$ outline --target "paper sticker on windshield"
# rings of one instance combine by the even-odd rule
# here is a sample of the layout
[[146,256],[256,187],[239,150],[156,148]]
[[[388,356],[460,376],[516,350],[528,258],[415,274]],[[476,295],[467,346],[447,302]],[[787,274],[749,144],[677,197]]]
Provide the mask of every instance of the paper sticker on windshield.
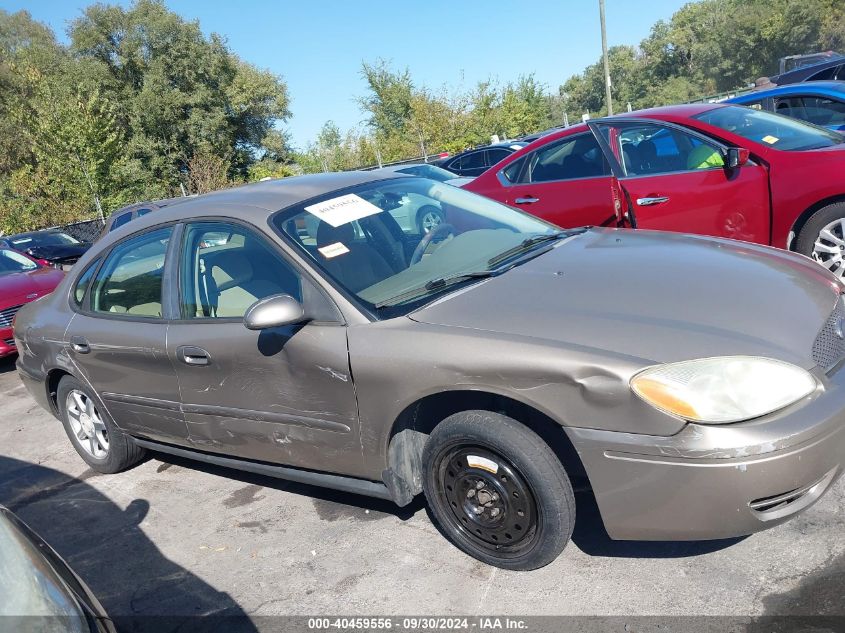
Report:
[[348,194],[305,207],[305,210],[334,227],[338,227],[359,219],[382,212],[380,208],[354,194]]
[[498,464],[497,464],[491,460],[481,456],[471,455],[467,455],[467,463],[469,467],[479,468],[495,474],[498,470]]
[[349,250],[342,242],[338,242],[322,247],[318,249],[319,251],[325,258],[330,259],[349,252]]
[[765,135],[761,140],[766,143],[772,145],[770,144],[774,144],[779,141],[779,138],[771,135]]

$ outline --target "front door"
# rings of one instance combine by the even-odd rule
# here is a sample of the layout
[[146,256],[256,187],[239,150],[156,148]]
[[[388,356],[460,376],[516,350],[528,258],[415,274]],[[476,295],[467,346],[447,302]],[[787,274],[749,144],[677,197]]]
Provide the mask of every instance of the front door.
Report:
[[[168,353],[176,369],[191,444],[197,449],[279,464],[354,475],[361,472],[361,449],[358,431],[357,404],[349,366],[346,329],[336,308],[311,280],[288,262],[271,242],[256,231],[233,222],[205,222],[186,225],[181,247],[180,264],[181,320],[172,321],[168,337]],[[279,294],[288,294],[302,302],[310,321],[306,324],[255,331],[246,330],[241,317],[256,300]]]
[[617,218],[613,187],[614,183],[609,165],[592,132],[565,137],[542,147],[521,159],[519,172],[511,175],[515,180],[514,184],[506,187],[506,203],[564,228],[592,225],[615,226]]
[[120,243],[111,250],[91,283],[87,281],[96,264],[84,272],[77,287],[75,299],[79,302],[79,311],[72,319],[65,335],[72,361],[101,398],[116,425],[132,434],[163,442],[185,443],[187,430],[180,408],[178,387],[175,370],[168,356],[166,345],[168,325],[162,310],[162,290],[168,245],[173,229],[169,227],[151,231]]
[[647,121],[593,123],[615,153],[621,171],[619,181],[627,195],[627,204],[633,208],[638,228],[693,233],[769,244],[770,220],[768,174],[763,166],[751,163],[732,169],[726,169],[721,147],[714,142],[678,127]]

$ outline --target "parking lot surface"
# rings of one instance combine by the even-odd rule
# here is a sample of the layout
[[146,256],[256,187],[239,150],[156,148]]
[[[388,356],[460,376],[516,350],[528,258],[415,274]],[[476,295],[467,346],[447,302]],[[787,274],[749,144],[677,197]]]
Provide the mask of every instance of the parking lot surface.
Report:
[[604,532],[588,493],[578,493],[578,523],[573,541],[554,564],[533,572],[509,572],[488,567],[462,554],[439,535],[420,500],[404,509],[379,501],[237,472],[155,454],[136,468],[117,475],[100,475],[88,469],[72,448],[59,422],[35,405],[19,381],[12,360],[0,360],[0,500],[40,533],[83,577],[112,616],[144,614],[351,615],[450,614],[473,615],[845,615],[845,510],[845,481],[841,481],[819,503],[789,523],[745,539],[700,543],[612,542]]

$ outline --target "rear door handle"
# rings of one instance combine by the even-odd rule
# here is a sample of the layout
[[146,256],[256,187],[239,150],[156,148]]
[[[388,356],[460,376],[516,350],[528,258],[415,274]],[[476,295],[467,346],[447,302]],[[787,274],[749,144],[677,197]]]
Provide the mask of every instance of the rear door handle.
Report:
[[90,346],[88,341],[84,337],[78,336],[72,336],[70,339],[70,344],[72,349],[78,353],[82,354],[86,354],[90,352]]
[[637,204],[640,206],[650,206],[664,203],[669,201],[670,198],[667,196],[658,196],[654,197],[646,197],[637,199]]
[[201,348],[193,346],[181,346],[177,349],[177,353],[180,360],[186,364],[193,366],[205,366],[210,364],[210,357],[207,351]]
[[539,198],[531,196],[516,198],[515,201],[516,204],[532,204],[539,201]]

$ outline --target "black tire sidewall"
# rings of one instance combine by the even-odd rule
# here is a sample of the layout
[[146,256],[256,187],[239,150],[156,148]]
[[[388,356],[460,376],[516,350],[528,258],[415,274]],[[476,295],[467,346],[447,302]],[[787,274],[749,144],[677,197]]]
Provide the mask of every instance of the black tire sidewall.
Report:
[[[431,511],[445,536],[460,549],[471,556],[488,564],[511,570],[530,570],[545,566],[557,558],[570,539],[575,522],[575,503],[571,484],[561,463],[549,446],[530,429],[506,416],[486,411],[472,411],[452,415],[437,426],[426,444],[423,457],[423,486]],[[474,445],[497,453],[510,462],[529,486],[537,504],[537,529],[532,547],[514,558],[499,557],[489,550],[475,543],[458,524],[440,487],[438,467],[441,458],[451,449],[460,445]]]
[[845,218],[845,202],[838,202],[827,205],[815,212],[807,221],[801,229],[795,240],[795,251],[808,257],[812,257],[814,243],[818,237],[820,232],[823,227],[837,219]]
[[[137,462],[143,454],[142,450],[134,445],[131,439],[118,429],[108,414],[101,401],[93,391],[76,378],[72,376],[65,376],[59,383],[56,394],[56,401],[62,423],[67,435],[78,454],[93,470],[103,473],[116,473]],[[83,449],[79,441],[75,436],[71,427],[66,407],[67,396],[71,390],[77,390],[83,393],[93,401],[108,431],[109,447],[107,456],[102,459],[96,458]]]

